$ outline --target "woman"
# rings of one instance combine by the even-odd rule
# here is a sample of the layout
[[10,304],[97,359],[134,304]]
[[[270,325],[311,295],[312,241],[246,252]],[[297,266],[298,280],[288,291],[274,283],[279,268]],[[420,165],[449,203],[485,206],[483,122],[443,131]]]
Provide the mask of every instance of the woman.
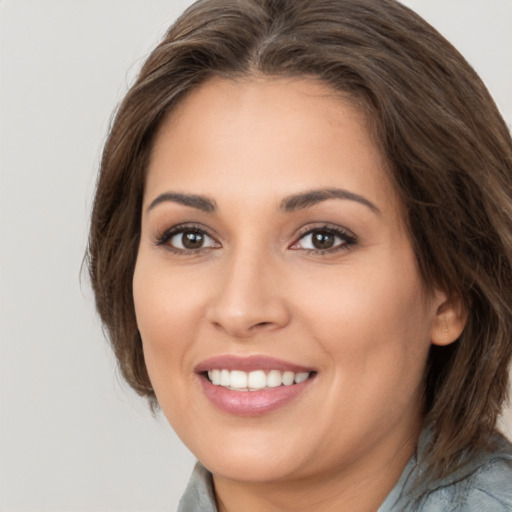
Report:
[[512,447],[494,428],[505,397],[512,349],[512,138],[483,84],[457,51],[413,12],[391,0],[203,0],[188,9],[151,54],[117,112],[104,152],[92,219],[89,252],[91,277],[99,310],[124,375],[133,388],[163,410],[171,425],[200,461],[180,505],[181,511],[288,510],[384,511],[399,510],[512,510]]

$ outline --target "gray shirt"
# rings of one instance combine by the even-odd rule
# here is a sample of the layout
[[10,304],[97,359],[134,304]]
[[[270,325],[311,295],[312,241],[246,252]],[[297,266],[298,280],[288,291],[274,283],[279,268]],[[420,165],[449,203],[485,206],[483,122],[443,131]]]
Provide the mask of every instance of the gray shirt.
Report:
[[[497,434],[494,445],[496,449],[492,452],[483,451],[472,455],[454,472],[439,480],[421,486],[422,463],[422,454],[428,441],[428,435],[423,435],[420,439],[417,450],[404,469],[400,478],[377,512],[508,512],[512,512],[512,445],[502,437]],[[212,476],[201,464],[197,463],[185,492],[178,506],[178,512],[217,512]]]

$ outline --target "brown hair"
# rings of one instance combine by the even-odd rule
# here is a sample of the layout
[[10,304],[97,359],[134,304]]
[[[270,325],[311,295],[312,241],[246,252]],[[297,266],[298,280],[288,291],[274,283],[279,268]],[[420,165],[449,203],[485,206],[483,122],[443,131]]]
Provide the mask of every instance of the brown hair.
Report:
[[433,473],[443,475],[450,471],[464,451],[487,446],[507,392],[508,368],[512,353],[512,141],[506,126],[481,80],[458,52],[419,16],[393,0],[200,0],[182,15],[147,59],[139,75],[119,107],[104,149],[92,216],[88,253],[90,274],[98,309],[125,378],[136,391],[156,402],[144,361],[141,341],[136,324],[132,292],[132,279],[138,247],[145,172],[154,136],[164,115],[189,91],[212,76],[235,77],[257,73],[265,75],[312,76],[357,100],[366,110],[390,168],[391,176],[405,209],[408,228],[424,282],[431,288],[436,286],[462,299],[469,314],[467,324],[458,341],[447,347],[433,347],[428,361],[425,389],[425,424],[431,425],[434,436],[428,459]]

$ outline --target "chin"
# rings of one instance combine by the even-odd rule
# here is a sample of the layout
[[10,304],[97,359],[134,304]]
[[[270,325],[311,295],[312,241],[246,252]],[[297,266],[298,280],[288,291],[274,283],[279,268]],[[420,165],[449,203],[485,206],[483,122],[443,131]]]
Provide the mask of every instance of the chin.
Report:
[[262,457],[261,454],[256,454],[252,457],[240,454],[221,457],[217,456],[211,458],[211,465],[210,462],[210,457],[203,457],[203,460],[199,459],[204,466],[215,476],[231,480],[249,483],[263,483],[289,480],[299,476],[302,464],[298,463],[296,458],[290,457]]
[[189,431],[181,438],[200,462],[213,474],[220,477],[232,480],[256,483],[285,480],[299,476],[304,470],[307,460],[305,450],[300,450],[304,440],[297,435],[290,436],[287,432],[274,431],[254,428],[224,429],[216,433],[214,428],[210,429],[207,435],[198,436]]

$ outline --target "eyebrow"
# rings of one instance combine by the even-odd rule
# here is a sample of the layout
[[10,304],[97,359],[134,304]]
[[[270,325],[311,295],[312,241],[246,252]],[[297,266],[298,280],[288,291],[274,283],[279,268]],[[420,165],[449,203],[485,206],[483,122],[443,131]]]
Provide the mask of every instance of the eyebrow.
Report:
[[217,211],[217,206],[214,200],[208,198],[200,195],[171,192],[159,194],[150,204],[146,210],[149,211],[158,205],[165,202],[172,202],[197,209],[209,213],[213,213]]
[[286,198],[281,202],[280,209],[282,212],[287,213],[308,208],[326,200],[333,199],[338,199],[354,201],[364,205],[377,214],[381,214],[381,212],[376,205],[363,196],[343,189],[333,188],[326,188],[306,191],[298,194],[292,195]]
[[[289,196],[282,200],[280,207],[281,212],[286,213],[308,208],[326,200],[333,199],[351,200],[357,202],[366,206],[375,213],[380,214],[381,212],[377,206],[363,196],[343,189],[333,188],[321,189],[311,190]],[[217,206],[215,201],[206,197],[201,195],[172,192],[169,192],[158,195],[150,204],[146,210],[149,211],[158,205],[165,202],[173,202],[197,209],[209,213],[213,213],[217,212]]]

